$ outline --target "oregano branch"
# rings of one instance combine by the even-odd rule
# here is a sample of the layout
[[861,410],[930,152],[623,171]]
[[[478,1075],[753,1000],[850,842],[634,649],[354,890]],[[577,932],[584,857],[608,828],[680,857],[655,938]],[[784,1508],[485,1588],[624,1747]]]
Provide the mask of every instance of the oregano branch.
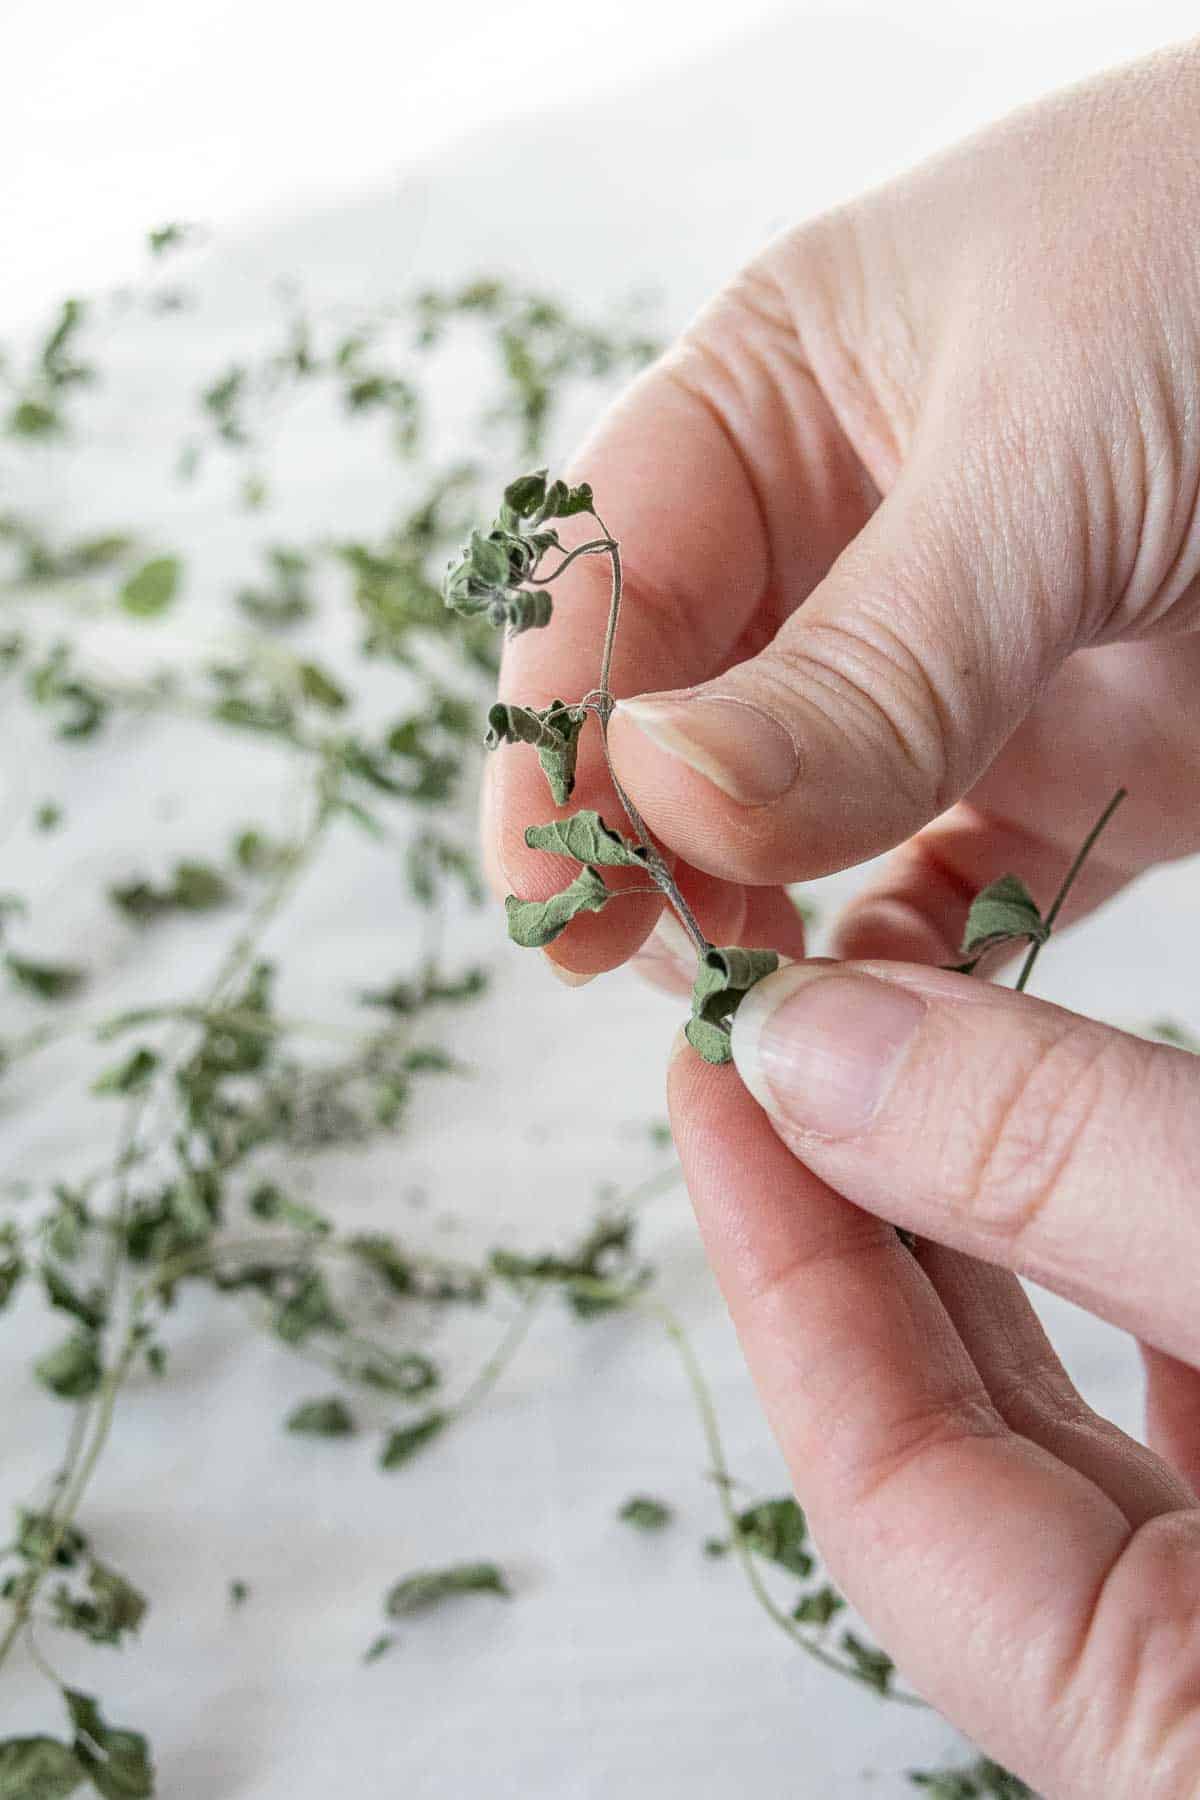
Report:
[[[718,1064],[731,1060],[730,1031],[734,1014],[748,988],[778,967],[778,956],[771,950],[717,949],[706,937],[635,806],[614,772],[606,738],[615,701],[611,688],[611,671],[623,596],[620,544],[597,513],[589,484],[571,487],[540,469],[510,482],[490,532],[473,532],[457,563],[450,564],[443,587],[447,606],[468,619],[483,616],[512,635],[549,626],[554,610],[547,588],[580,556],[608,556],[611,567],[610,597],[597,686],[572,705],[556,700],[544,711],[499,701],[489,713],[488,749],[519,742],[536,746],[556,804],[565,805],[573,792],[580,734],[590,712],[595,711],[608,774],[635,838],[630,844],[594,811],[583,811],[550,825],[529,827],[524,837],[530,847],[573,858],[582,866],[573,880],[546,900],[527,900],[510,894],[505,903],[510,938],[523,947],[546,948],[582,912],[598,912],[619,895],[647,892],[645,886],[610,888],[598,870],[603,867],[641,868],[676,915],[696,950],[698,962],[688,1040],[705,1060]],[[587,514],[602,534],[565,552],[553,570],[543,574],[542,559],[550,550],[563,551],[558,534],[546,521]]]

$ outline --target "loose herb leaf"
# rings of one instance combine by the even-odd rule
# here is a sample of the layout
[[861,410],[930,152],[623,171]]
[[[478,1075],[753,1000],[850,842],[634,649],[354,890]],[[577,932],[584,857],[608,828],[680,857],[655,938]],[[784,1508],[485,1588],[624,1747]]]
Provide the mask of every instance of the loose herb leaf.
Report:
[[63,1800],[74,1792],[87,1777],[84,1766],[69,1746],[47,1736],[36,1735],[8,1739],[0,1743],[0,1800]]
[[293,1433],[329,1437],[345,1437],[353,1435],[357,1428],[353,1413],[343,1399],[336,1395],[301,1403],[286,1418],[286,1429]]
[[383,1633],[376,1637],[363,1655],[363,1663],[369,1665],[377,1661],[393,1647],[396,1641],[394,1635],[390,1633]]
[[142,1734],[107,1724],[95,1700],[77,1691],[64,1688],[63,1693],[76,1733],[74,1752],[87,1771],[93,1784],[106,1800],[151,1800],[154,1793],[154,1772],[147,1738]]
[[384,1608],[390,1617],[403,1617],[428,1609],[449,1597],[465,1593],[484,1592],[509,1598],[511,1591],[500,1568],[493,1562],[468,1562],[436,1570],[417,1572],[397,1582],[388,1592]]
[[158,617],[167,610],[175,598],[180,583],[181,565],[179,558],[168,556],[150,560],[129,577],[120,591],[120,604],[127,613],[140,618]]
[[103,1378],[103,1369],[96,1337],[93,1332],[82,1330],[72,1334],[34,1362],[34,1372],[41,1384],[60,1398],[67,1400],[86,1399],[98,1389]]
[[670,1523],[673,1515],[670,1507],[661,1501],[647,1495],[636,1495],[629,1498],[620,1508],[617,1517],[641,1530],[651,1532],[660,1530]]
[[76,965],[46,963],[20,956],[10,951],[5,954],[4,961],[8,973],[19,986],[43,1000],[53,1002],[67,999],[77,992],[86,979],[86,970]]
[[247,1583],[243,1580],[235,1578],[229,1582],[228,1591],[229,1602],[232,1607],[238,1608],[245,1604],[250,1595],[250,1589]]
[[48,1261],[42,1265],[43,1280],[48,1300],[53,1307],[70,1314],[91,1331],[101,1330],[106,1322],[106,1309],[102,1289],[93,1289],[87,1296],[78,1292],[58,1268]]
[[79,1633],[98,1645],[119,1645],[127,1634],[136,1634],[147,1611],[147,1600],[124,1576],[109,1566],[94,1560],[88,1572],[89,1596],[73,1596],[65,1584],[59,1585],[52,1597],[52,1616],[56,1625]]
[[584,911],[599,912],[614,895],[594,868],[586,865],[570,885],[545,901],[525,901],[511,895],[505,901],[509,937],[521,947],[543,947],[556,939],[574,917]]
[[450,1415],[434,1408],[408,1425],[391,1430],[380,1453],[379,1465],[382,1470],[390,1471],[408,1462],[450,1422]]
[[841,1647],[848,1656],[865,1682],[883,1695],[888,1692],[895,1669],[892,1659],[883,1651],[862,1641],[851,1631],[844,1631],[840,1640]]
[[142,1092],[149,1086],[160,1063],[158,1054],[144,1045],[132,1051],[122,1062],[104,1071],[93,1084],[92,1092],[98,1095],[113,1094],[126,1096]]
[[733,1017],[745,994],[760,980],[778,969],[779,959],[775,952],[729,947],[724,949],[710,948],[701,958],[692,996],[692,1016],[685,1029],[686,1038],[706,1061],[718,1065],[730,1061],[732,1055],[730,1035]]

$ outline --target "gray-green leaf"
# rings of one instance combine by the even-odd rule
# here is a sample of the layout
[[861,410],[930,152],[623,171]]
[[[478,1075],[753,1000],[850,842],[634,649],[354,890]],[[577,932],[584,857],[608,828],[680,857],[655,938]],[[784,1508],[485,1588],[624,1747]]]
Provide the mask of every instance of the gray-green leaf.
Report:
[[813,1559],[807,1548],[807,1527],[804,1513],[794,1498],[789,1496],[762,1502],[740,1513],[736,1520],[739,1538],[756,1554],[798,1576],[805,1577],[812,1572]]
[[397,1428],[389,1433],[380,1455],[379,1467],[389,1471],[405,1464],[422,1448],[442,1431],[449,1421],[449,1415],[435,1408],[406,1426]]
[[488,730],[485,742],[490,750],[505,743],[524,742],[537,748],[541,766],[547,777],[553,798],[558,805],[567,805],[574,789],[579,737],[587,716],[584,707],[572,708],[557,700],[541,711],[503,703],[494,704],[488,715]]
[[1025,939],[1044,944],[1051,932],[1023,881],[1015,875],[1006,874],[980,892],[971,905],[960,951],[964,958],[977,961],[985,951],[1005,942]]
[[583,911],[599,912],[614,895],[593,867],[585,866],[571,885],[544,901],[524,901],[515,896],[507,896],[505,903],[510,939],[522,947],[543,947],[557,938],[571,920]]
[[82,1330],[72,1334],[36,1361],[33,1371],[41,1383],[60,1398],[71,1400],[86,1398],[97,1390],[103,1378],[103,1370],[95,1335],[89,1331]]
[[384,1608],[390,1617],[400,1617],[424,1610],[453,1595],[470,1592],[486,1592],[506,1597],[511,1593],[501,1569],[492,1562],[475,1562],[454,1565],[438,1570],[418,1572],[399,1581],[389,1590]]
[[336,1395],[301,1403],[286,1418],[286,1428],[289,1432],[326,1437],[346,1437],[354,1434],[357,1428],[353,1413],[343,1399]]
[[141,618],[157,617],[165,612],[175,598],[179,583],[181,568],[180,559],[173,557],[159,557],[147,562],[125,581],[120,593],[120,604],[126,612]]
[[64,1690],[64,1695],[76,1732],[74,1751],[104,1800],[151,1800],[154,1793],[154,1773],[147,1740],[141,1733],[107,1725],[97,1704],[91,1697],[72,1690]]
[[646,851],[630,843],[607,825],[595,810],[582,810],[566,819],[525,829],[525,842],[529,847],[573,858],[584,865],[646,868]]
[[729,1061],[732,1055],[730,1034],[733,1017],[744,996],[757,982],[778,969],[779,960],[775,951],[749,950],[734,946],[709,949],[701,959],[692,995],[692,1016],[685,1029],[686,1038],[706,1061],[718,1065]]
[[69,1746],[47,1736],[13,1737],[0,1743],[0,1800],[65,1800],[86,1778],[84,1767]]

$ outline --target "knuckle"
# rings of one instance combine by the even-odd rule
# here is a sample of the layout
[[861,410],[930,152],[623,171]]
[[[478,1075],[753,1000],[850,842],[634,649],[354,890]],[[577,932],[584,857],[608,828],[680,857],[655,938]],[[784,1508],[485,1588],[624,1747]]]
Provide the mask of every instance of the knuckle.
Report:
[[1193,1800],[1200,1791],[1200,1508],[1160,1514],[1132,1533],[1101,1577],[1055,1682],[1056,1708],[1068,1735],[1078,1737],[1078,1752],[1102,1757],[1107,1775],[1115,1778],[1114,1791],[1146,1794],[1156,1800]]
[[1085,1151],[1097,1113],[1111,1091],[1113,1052],[1105,1038],[1094,1039],[1083,1023],[1068,1022],[1029,1050],[1004,1085],[989,1089],[985,1105],[968,1123],[963,1172],[953,1197],[964,1212],[1009,1245],[1017,1247],[1044,1219],[1060,1187],[1069,1179]]
[[856,762],[866,753],[885,766],[893,794],[897,785],[916,826],[943,810],[948,801],[952,721],[937,682],[923,659],[899,631],[861,611],[851,618],[805,622],[802,613],[795,634],[782,633],[762,660],[764,671],[793,701],[798,696],[821,715],[825,726],[847,740]]

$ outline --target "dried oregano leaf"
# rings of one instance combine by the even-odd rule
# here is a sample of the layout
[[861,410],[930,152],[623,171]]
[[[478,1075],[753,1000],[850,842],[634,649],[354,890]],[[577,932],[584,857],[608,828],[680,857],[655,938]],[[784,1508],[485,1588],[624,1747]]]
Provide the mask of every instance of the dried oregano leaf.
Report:
[[0,1743],[0,1800],[66,1800],[86,1778],[85,1770],[70,1747],[48,1736],[40,1735],[12,1738]]
[[651,1496],[638,1494],[630,1497],[620,1508],[617,1515],[619,1519],[643,1531],[652,1532],[665,1528],[673,1518],[672,1510],[667,1504]]
[[434,1408],[406,1425],[392,1430],[389,1434],[380,1453],[379,1467],[389,1471],[405,1464],[445,1428],[449,1421],[449,1414]]
[[354,1435],[356,1425],[353,1413],[340,1396],[329,1396],[300,1403],[287,1417],[285,1423],[287,1431],[298,1434],[328,1437],[343,1437]]
[[1045,943],[1051,930],[1022,880],[1013,874],[1006,874],[980,892],[971,905],[961,947],[960,954],[973,965],[987,950],[1009,941],[1022,940]]
[[736,1521],[738,1536],[754,1553],[803,1578],[810,1574],[814,1565],[812,1556],[807,1547],[807,1527],[804,1513],[793,1497],[787,1496],[761,1502],[739,1514]]
[[63,1694],[76,1731],[74,1753],[86,1769],[95,1788],[108,1800],[150,1800],[154,1793],[154,1772],[147,1740],[141,1733],[107,1725],[95,1700],[77,1691],[64,1689]]
[[731,1060],[730,1033],[733,1017],[746,992],[758,982],[778,968],[779,960],[776,952],[765,950],[747,950],[737,946],[709,949],[701,959],[692,995],[692,1016],[685,1029],[687,1040],[707,1062],[720,1065]]
[[399,1581],[390,1589],[384,1606],[389,1616],[399,1617],[423,1610],[452,1595],[469,1592],[487,1592],[508,1598],[510,1590],[502,1572],[496,1564],[487,1562],[457,1564],[440,1570],[418,1572]]
[[574,789],[579,736],[586,718],[586,709],[572,708],[557,700],[541,711],[499,702],[489,710],[486,745],[491,750],[505,743],[523,742],[535,746],[556,804],[567,805]]
[[646,864],[646,850],[632,844],[607,825],[595,810],[582,810],[567,819],[525,829],[525,842],[531,848],[572,857],[581,863],[599,866],[620,866],[644,868]]
[[599,912],[613,895],[595,868],[585,865],[571,885],[544,901],[525,901],[511,895],[505,900],[509,937],[520,946],[541,948],[553,941],[573,918],[583,911]]

